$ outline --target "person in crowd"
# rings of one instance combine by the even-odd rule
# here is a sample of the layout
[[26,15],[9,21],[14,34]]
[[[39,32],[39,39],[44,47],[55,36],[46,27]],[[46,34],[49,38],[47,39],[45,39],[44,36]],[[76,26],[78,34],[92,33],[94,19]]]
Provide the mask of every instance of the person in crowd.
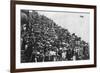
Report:
[[72,50],[71,46],[69,46],[67,51],[65,52],[67,52],[66,55],[67,60],[72,60],[74,53],[73,48]]
[[25,50],[24,54],[25,56],[25,60],[26,62],[30,62],[32,51],[33,51],[31,42],[28,42],[27,47]]

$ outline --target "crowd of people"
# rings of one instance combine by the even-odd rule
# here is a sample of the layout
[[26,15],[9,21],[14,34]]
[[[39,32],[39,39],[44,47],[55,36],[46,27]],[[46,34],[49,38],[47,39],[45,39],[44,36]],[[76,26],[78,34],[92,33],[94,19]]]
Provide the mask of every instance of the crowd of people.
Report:
[[31,62],[42,62],[59,61],[66,61],[81,60],[85,60],[89,59],[89,44],[87,43],[75,34],[76,33],[70,34],[70,32],[66,29],[64,29],[59,26],[53,22],[53,21],[48,18],[44,16],[40,16],[37,12],[33,11],[29,12],[29,10],[22,10],[21,13],[21,61],[22,63]]

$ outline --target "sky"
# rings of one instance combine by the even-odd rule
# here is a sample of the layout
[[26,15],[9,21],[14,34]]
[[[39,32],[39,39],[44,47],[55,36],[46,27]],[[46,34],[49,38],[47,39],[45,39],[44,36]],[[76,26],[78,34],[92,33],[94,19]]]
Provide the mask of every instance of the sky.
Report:
[[81,39],[87,42],[89,42],[89,28],[90,22],[89,24],[90,21],[89,16],[90,18],[90,14],[88,13],[84,13],[80,12],[82,13],[70,12],[61,12],[47,11],[37,11],[39,14],[44,15],[51,19],[58,25],[66,29],[68,29],[71,34],[74,33],[79,37],[81,37]]

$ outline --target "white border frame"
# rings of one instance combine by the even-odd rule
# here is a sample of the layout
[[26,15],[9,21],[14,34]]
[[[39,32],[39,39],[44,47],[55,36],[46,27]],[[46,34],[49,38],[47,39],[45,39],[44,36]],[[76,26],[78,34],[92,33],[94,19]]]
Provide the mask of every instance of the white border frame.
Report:
[[[15,49],[16,53],[16,69],[32,68],[49,67],[54,67],[57,66],[55,67],[60,66],[70,66],[81,65],[94,64],[94,9],[89,9],[81,8],[77,8],[63,7],[59,7],[45,6],[41,6],[37,5],[39,6],[35,5],[22,5],[18,4],[17,6],[16,4],[16,13],[15,11],[16,15],[15,13],[16,18],[15,22],[16,28],[16,39],[15,37],[16,43]],[[21,56],[20,51],[20,11],[21,9],[36,10],[50,10],[54,11],[52,10],[57,11],[65,11],[80,12],[89,12],[90,14],[90,25],[91,23],[90,28],[90,36],[91,34],[90,41],[90,60],[78,61],[68,61],[64,62],[66,61],[56,62],[48,62],[34,63],[22,63],[21,65],[20,60],[20,54]]]

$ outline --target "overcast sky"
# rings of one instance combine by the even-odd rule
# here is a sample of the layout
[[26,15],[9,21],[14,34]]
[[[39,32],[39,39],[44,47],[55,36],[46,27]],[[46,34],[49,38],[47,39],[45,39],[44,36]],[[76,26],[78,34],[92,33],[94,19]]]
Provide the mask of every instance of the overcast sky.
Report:
[[62,26],[64,28],[68,29],[70,33],[71,31],[71,34],[74,33],[79,37],[83,38],[82,39],[82,40],[86,40],[84,41],[89,42],[89,25],[90,25],[89,21],[90,23],[89,18],[89,13],[82,13],[68,12],[56,12],[48,11],[50,12],[46,11],[38,11],[39,14],[44,15],[51,19],[57,24],[60,26]]

